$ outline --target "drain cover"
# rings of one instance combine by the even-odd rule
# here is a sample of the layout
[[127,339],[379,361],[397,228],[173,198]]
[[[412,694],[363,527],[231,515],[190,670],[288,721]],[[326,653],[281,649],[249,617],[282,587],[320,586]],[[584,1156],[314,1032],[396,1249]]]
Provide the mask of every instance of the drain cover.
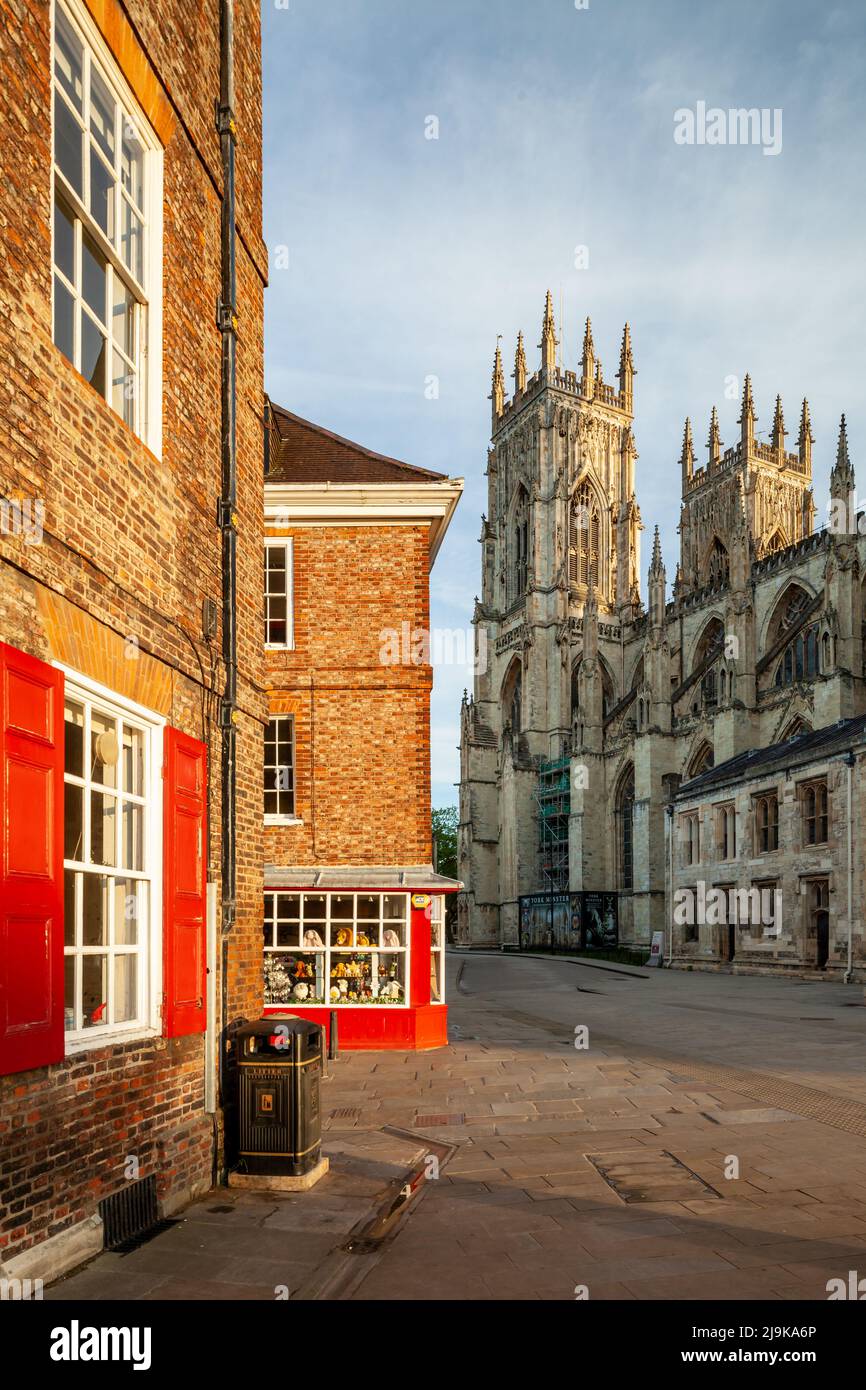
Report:
[[700,1198],[720,1198],[720,1194],[668,1151],[645,1152],[627,1150],[584,1155],[615,1193],[626,1203],[632,1203],[694,1200]]

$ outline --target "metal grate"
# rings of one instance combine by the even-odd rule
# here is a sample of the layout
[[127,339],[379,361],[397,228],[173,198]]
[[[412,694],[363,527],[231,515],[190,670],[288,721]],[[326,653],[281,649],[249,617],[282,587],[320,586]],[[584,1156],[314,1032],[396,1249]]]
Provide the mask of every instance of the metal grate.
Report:
[[117,1250],[138,1239],[159,1223],[155,1174],[133,1183],[100,1202],[98,1208],[104,1227],[104,1249]]

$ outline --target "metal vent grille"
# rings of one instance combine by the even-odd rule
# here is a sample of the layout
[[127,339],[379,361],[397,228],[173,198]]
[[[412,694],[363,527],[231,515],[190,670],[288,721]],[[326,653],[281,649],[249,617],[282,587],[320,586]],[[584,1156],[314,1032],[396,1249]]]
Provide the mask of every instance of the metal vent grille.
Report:
[[98,1208],[104,1227],[104,1249],[116,1250],[136,1241],[159,1224],[155,1174],[133,1183],[100,1202]]

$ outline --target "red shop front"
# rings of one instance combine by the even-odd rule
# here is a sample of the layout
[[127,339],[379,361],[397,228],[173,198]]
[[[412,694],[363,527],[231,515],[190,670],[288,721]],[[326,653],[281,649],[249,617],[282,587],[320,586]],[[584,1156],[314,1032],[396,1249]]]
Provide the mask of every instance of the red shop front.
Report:
[[321,1024],[329,1037],[331,1013],[336,1015],[339,1047],[351,1050],[405,1049],[422,1051],[447,1044],[447,1008],[445,1002],[445,894],[459,890],[460,884],[426,869],[292,869],[265,866],[264,954],[265,1014],[287,1010]]

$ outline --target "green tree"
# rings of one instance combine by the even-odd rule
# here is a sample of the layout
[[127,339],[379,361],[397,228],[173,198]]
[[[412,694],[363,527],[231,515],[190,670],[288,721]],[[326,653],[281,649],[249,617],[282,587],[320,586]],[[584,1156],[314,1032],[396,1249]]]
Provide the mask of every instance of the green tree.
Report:
[[[433,836],[436,850],[436,868],[438,873],[453,879],[457,879],[457,843],[458,809],[454,806],[433,808],[432,815]],[[445,896],[445,933],[447,941],[453,941],[456,929],[457,911],[456,894],[450,893]]]
[[432,819],[433,835],[436,848],[436,865],[438,873],[451,878],[457,878],[457,841],[458,809],[454,806],[432,809]]

